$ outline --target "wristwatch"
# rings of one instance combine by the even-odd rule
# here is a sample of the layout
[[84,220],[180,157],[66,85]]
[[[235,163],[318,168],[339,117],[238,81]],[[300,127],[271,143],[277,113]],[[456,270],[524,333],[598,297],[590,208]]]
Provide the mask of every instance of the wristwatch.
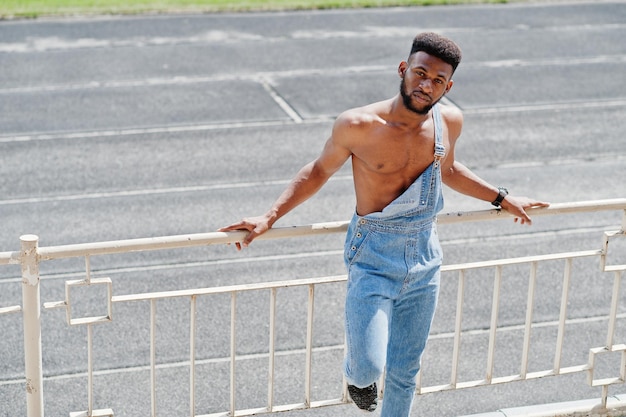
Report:
[[497,197],[491,204],[496,207],[500,207],[502,202],[504,199],[508,194],[509,193],[507,189],[503,187],[498,187],[498,192],[499,192]]

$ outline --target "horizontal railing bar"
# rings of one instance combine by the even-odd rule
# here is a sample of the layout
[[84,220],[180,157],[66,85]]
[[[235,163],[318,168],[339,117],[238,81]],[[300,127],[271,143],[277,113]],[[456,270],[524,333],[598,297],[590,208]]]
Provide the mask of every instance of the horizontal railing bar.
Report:
[[[626,198],[576,202],[560,203],[555,203],[546,208],[530,208],[527,211],[531,217],[535,216],[556,215],[560,214],[579,213],[602,211],[619,210],[626,209]],[[438,223],[443,224],[448,224],[461,222],[493,220],[503,217],[515,217],[504,210],[498,209],[491,209],[489,210],[462,212],[451,212],[442,214],[438,216]]]
[[[346,402],[340,398],[336,399],[319,401],[312,401],[309,407],[304,403],[297,403],[278,406],[273,407],[270,412],[266,407],[238,410],[234,413],[236,417],[250,416],[260,414],[269,413],[267,412],[275,413],[299,410],[310,409],[346,404]],[[198,415],[195,417],[227,417],[231,416],[230,412],[220,412],[216,413]]]
[[[90,255],[98,255],[120,253],[136,251],[159,250],[233,243],[240,241],[246,236],[247,232],[243,231],[235,232],[214,232],[183,235],[110,241],[45,247],[39,247],[40,261]],[[626,209],[626,198],[563,203],[557,203],[545,208],[532,208],[528,210],[530,216],[551,215],[578,212],[588,212]],[[257,238],[258,240],[286,238],[302,236],[343,232],[347,231],[348,221],[338,221],[300,226],[273,228]],[[438,215],[438,222],[442,224],[463,222],[492,220],[500,218],[511,217],[507,212],[499,209],[450,213]],[[0,252],[0,264],[19,263],[20,252]]]
[[459,382],[454,386],[450,384],[422,387],[417,393],[421,395],[430,393],[453,390],[470,388],[482,386],[502,384],[517,381],[528,380],[532,380],[551,376],[562,375],[585,372],[589,370],[588,364],[573,366],[560,369],[558,373],[555,373],[552,369],[544,371],[531,372],[526,374],[526,377],[523,377],[519,374],[492,378],[490,381],[486,379],[476,380],[471,381]]
[[0,265],[16,264],[20,264],[20,262],[21,252],[17,251],[13,251],[15,252],[0,252]]
[[492,260],[468,263],[447,265],[442,265],[441,270],[442,272],[446,272],[471,269],[476,269],[490,267],[511,265],[545,261],[587,257],[598,256],[602,254],[602,250],[588,250],[586,251],[568,252],[542,255],[538,255],[523,257]]
[[181,290],[162,292],[157,292],[116,296],[112,296],[112,302],[123,302],[170,298],[198,296],[216,294],[270,289],[277,288],[312,285],[323,284],[338,282],[343,282],[347,280],[347,275],[337,275],[324,277],[278,281],[235,285],[231,286],[213,287],[197,289]]
[[18,306],[12,306],[1,308],[0,309],[0,315],[5,314],[16,313],[22,311],[21,306],[17,305]]
[[[566,319],[566,324],[581,324],[602,321],[609,321],[611,316],[605,315],[600,316],[584,317]],[[533,329],[549,327],[556,327],[560,324],[558,320],[551,320],[547,321],[533,321],[532,326]],[[525,324],[514,324],[516,325],[500,326],[498,328],[498,332],[508,332],[525,330]],[[490,328],[481,328],[467,329],[463,330],[463,335],[467,335],[471,336],[488,334]],[[454,332],[444,332],[442,333],[431,333],[429,336],[429,340],[452,338],[454,337]],[[616,319],[626,319],[626,313],[616,314]]]
[[[244,230],[234,232],[213,232],[193,234],[112,241],[45,247],[40,247],[38,252],[41,261],[89,255],[100,255],[131,252],[171,249],[233,243],[241,241],[248,234]],[[346,232],[348,221],[342,222],[317,223],[312,225],[273,228],[258,238],[258,240],[288,238],[293,237]]]
[[70,413],[70,417],[110,417],[114,416],[113,410],[111,409],[102,409],[100,410],[92,410],[91,413],[89,411],[71,412]]
[[[250,291],[285,287],[304,286],[314,284],[323,284],[337,282],[342,282],[347,280],[347,275],[335,275],[335,276],[266,282],[228,286],[183,290],[123,295],[112,297],[112,302],[123,302],[182,297],[189,297],[194,296],[246,291]],[[601,254],[601,250],[591,250],[589,251],[572,252],[516,258],[442,266],[442,271],[452,271],[483,268],[487,267],[520,264],[541,261],[555,260],[582,257],[597,256]],[[64,307],[63,301],[56,303],[46,303],[44,307],[49,308]]]
[[112,319],[108,316],[98,316],[94,317],[89,317],[83,318],[73,319],[70,321],[70,325],[78,325],[95,324],[99,323],[110,322],[111,320]]

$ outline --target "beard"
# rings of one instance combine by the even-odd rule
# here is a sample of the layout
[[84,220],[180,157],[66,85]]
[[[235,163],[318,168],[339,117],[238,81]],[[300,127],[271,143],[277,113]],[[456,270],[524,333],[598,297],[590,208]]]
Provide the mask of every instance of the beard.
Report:
[[419,115],[427,115],[435,104],[437,104],[441,98],[441,97],[433,102],[420,108],[417,107],[413,104],[411,95],[406,92],[406,85],[404,77],[400,84],[400,91],[403,101],[404,106],[409,110]]

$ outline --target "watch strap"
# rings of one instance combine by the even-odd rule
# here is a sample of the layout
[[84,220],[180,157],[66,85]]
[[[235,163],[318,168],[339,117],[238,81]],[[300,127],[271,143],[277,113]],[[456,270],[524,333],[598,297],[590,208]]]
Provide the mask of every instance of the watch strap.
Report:
[[504,199],[508,194],[508,190],[506,188],[502,187],[498,187],[498,195],[494,201],[491,204],[496,207],[501,207],[501,204]]

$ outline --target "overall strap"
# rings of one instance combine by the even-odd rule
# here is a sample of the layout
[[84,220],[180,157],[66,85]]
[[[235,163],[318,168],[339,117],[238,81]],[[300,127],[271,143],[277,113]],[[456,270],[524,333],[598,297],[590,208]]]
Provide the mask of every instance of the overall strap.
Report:
[[443,127],[439,104],[436,104],[433,108],[433,118],[435,134],[435,144],[434,159],[437,164],[445,155],[446,150],[443,144]]

